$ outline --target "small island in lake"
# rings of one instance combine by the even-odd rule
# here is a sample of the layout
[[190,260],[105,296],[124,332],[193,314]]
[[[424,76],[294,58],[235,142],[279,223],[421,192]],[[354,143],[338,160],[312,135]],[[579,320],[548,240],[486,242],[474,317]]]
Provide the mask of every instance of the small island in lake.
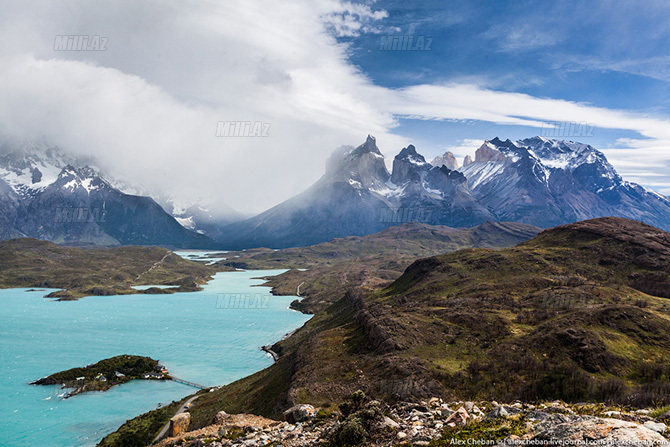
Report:
[[84,367],[74,368],[53,374],[30,383],[36,385],[62,385],[62,388],[69,388],[73,390],[65,395],[65,399],[81,393],[91,391],[106,391],[113,386],[137,379],[154,380],[167,380],[171,379],[167,369],[160,365],[158,361],[148,357],[133,355],[119,355]]

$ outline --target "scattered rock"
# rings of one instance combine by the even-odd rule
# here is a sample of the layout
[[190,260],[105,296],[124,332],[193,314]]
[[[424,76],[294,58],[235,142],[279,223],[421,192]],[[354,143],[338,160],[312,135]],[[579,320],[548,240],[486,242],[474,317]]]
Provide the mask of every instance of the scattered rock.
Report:
[[450,408],[443,408],[440,410],[440,414],[443,418],[447,418],[449,417],[455,413],[454,411],[449,409]]
[[486,415],[486,419],[493,419],[502,418],[510,416],[510,413],[502,406],[497,406],[491,411]]
[[532,410],[527,414],[527,418],[530,420],[535,421],[541,421],[546,419],[550,417],[550,414],[547,413],[542,411]]
[[[514,415],[519,414],[523,412],[523,410],[517,407],[513,406],[503,406],[503,407],[508,414],[509,412],[509,415]],[[530,410],[533,411],[533,409]]]
[[[156,447],[264,447],[270,445],[286,447],[317,447],[329,445],[363,445],[371,447],[385,447],[398,445],[429,446],[441,437],[445,428],[452,430],[477,430],[478,420],[485,419],[487,424],[510,424],[514,415],[521,415],[523,423],[521,431],[503,441],[508,445],[537,445],[660,446],[670,447],[670,443],[660,434],[667,433],[666,425],[648,417],[645,412],[623,411],[619,414],[611,413],[617,418],[601,418],[589,415],[570,414],[573,409],[580,411],[580,407],[558,402],[535,407],[517,402],[510,405],[459,402],[445,403],[432,401],[415,403],[401,402],[391,406],[379,401],[367,400],[361,392],[361,397],[341,413],[335,413],[329,418],[314,418],[317,409],[310,405],[298,405],[286,411],[286,418],[296,422],[279,422],[253,415],[218,413],[214,418],[215,424],[195,431],[185,432],[188,427],[188,412],[173,419],[171,429],[181,433],[159,443]],[[484,418],[477,417],[478,404],[482,408],[493,408]],[[509,418],[501,421],[495,421],[500,418]],[[450,407],[459,409],[451,412]]]
[[390,418],[386,416],[385,415],[382,424],[386,427],[390,427],[396,429],[400,427],[400,425],[396,422]]

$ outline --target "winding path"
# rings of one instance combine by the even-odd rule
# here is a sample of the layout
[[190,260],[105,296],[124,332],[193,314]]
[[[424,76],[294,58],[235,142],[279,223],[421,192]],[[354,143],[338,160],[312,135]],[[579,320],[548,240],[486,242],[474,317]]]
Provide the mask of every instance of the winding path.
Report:
[[[197,395],[191,398],[184,403],[175,414],[175,416],[186,411],[190,406],[191,403],[201,396]],[[155,443],[162,439],[166,434],[168,430],[170,425],[170,421],[169,420],[154,439],[152,443]]]
[[162,259],[156,262],[146,271],[142,273],[137,276],[136,280],[141,278],[144,275],[150,272],[155,268],[162,264],[165,260],[168,257],[174,253],[170,252],[161,257],[163,258]]

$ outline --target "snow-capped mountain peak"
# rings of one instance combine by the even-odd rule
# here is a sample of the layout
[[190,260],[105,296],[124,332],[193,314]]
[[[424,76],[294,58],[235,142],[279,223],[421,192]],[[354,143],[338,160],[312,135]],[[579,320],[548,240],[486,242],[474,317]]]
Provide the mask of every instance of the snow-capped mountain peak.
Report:
[[403,149],[401,151],[395,158],[401,160],[405,160],[409,162],[418,166],[427,166],[428,164],[423,156],[417,153],[415,146],[410,144],[410,145]]
[[545,227],[601,216],[617,216],[643,220],[661,227],[670,225],[670,202],[638,185],[626,182],[621,178],[602,152],[587,144],[577,142],[535,137],[516,141],[488,140],[477,150],[475,162],[463,166],[460,170],[468,179],[468,186],[476,198],[502,220],[515,220]]
[[390,175],[385,167],[384,157],[377,146],[375,138],[368,135],[366,142],[355,148],[351,146],[343,146],[336,150],[328,160],[326,168],[326,175],[322,178],[322,182],[334,182],[336,181],[348,183],[355,188],[360,189],[367,189],[382,190],[386,188]]
[[57,146],[49,146],[44,143],[23,141],[21,142],[5,143],[0,146],[0,178],[9,184],[15,192],[21,196],[29,196],[51,184],[57,180],[65,167],[75,163],[74,158],[67,156]]
[[210,245],[213,241],[187,230],[168,214],[151,198],[129,195],[111,186],[89,159],[73,157],[43,141],[33,142],[4,141],[0,146],[0,238],[33,237],[63,243],[87,243],[108,245],[127,244],[167,245],[201,247]]
[[104,180],[96,169],[88,166],[77,168],[71,165],[68,165],[63,168],[57,179],[53,184],[53,185],[72,192],[78,189],[85,191],[88,194],[95,190],[110,187],[109,183]]
[[599,163],[608,164],[604,154],[589,145],[570,141],[547,139],[540,136],[517,141],[516,146],[527,149],[530,154],[537,158],[545,167],[552,168],[567,169],[571,170],[584,164],[588,164]]

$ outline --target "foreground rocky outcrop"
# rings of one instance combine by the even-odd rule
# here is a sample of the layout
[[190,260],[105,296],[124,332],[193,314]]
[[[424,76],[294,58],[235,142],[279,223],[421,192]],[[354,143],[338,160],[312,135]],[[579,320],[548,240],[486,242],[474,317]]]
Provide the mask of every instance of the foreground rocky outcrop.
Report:
[[160,443],[161,447],[179,445],[187,447],[260,446],[391,446],[399,445],[424,446],[468,445],[587,445],[610,446],[669,446],[666,414],[653,418],[651,409],[627,412],[607,408],[600,404],[568,405],[559,401],[537,405],[531,405],[518,402],[506,405],[495,402],[456,402],[446,403],[437,398],[415,403],[404,402],[389,406],[379,401],[367,399],[362,392],[356,392],[349,401],[341,405],[339,412],[328,413],[305,405],[288,410],[285,414],[287,421],[282,422],[252,415],[230,415],[224,412],[218,413],[210,426],[167,439]]

